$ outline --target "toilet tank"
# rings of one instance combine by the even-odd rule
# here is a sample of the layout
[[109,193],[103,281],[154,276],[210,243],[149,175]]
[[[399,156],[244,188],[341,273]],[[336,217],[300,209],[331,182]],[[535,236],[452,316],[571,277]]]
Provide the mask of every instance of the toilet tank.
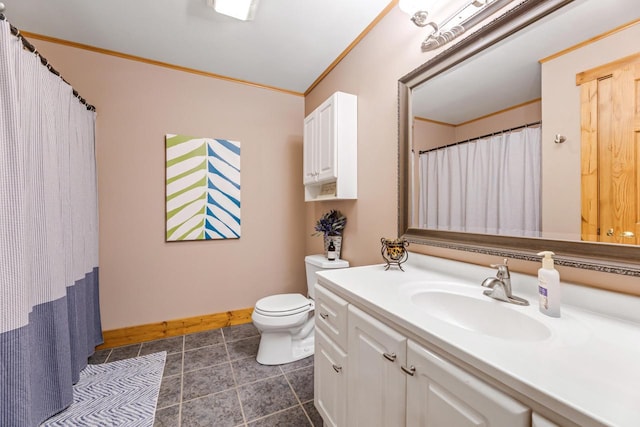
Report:
[[306,273],[307,280],[308,296],[314,300],[314,286],[317,280],[316,272],[325,270],[350,267],[348,261],[340,259],[332,261],[329,261],[324,254],[319,254],[315,255],[310,255],[305,257]]

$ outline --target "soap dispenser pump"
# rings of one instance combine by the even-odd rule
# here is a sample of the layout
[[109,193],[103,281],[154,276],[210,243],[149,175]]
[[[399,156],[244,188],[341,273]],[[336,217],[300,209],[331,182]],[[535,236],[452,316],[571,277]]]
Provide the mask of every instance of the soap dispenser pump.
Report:
[[560,317],[560,288],[559,273],[554,267],[554,253],[550,251],[544,251],[537,254],[542,257],[542,267],[538,271],[538,282],[539,304],[540,312],[551,317]]

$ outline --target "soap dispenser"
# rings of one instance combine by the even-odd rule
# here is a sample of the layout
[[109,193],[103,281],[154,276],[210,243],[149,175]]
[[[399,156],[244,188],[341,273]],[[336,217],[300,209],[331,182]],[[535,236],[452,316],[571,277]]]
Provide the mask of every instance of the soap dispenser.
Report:
[[335,261],[336,259],[336,249],[332,239],[330,241],[327,250],[327,259],[330,261]]
[[542,267],[538,271],[539,308],[542,313],[552,317],[560,317],[560,288],[559,273],[554,267],[553,252],[549,251],[544,251],[537,254],[542,257]]

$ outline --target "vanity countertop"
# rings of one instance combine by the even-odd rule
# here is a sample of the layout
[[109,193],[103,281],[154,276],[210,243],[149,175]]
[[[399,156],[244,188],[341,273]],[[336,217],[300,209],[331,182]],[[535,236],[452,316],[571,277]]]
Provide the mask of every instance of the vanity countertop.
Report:
[[[579,425],[640,426],[640,320],[640,298],[570,284],[562,282],[562,318],[551,318],[538,312],[537,278],[511,272],[513,294],[527,298],[531,305],[523,307],[496,301],[482,295],[483,289],[480,285],[483,279],[495,275],[495,269],[411,253],[409,262],[403,265],[404,272],[395,267],[385,271],[384,264],[318,272],[320,284],[364,309],[388,320],[412,336],[422,340],[509,389],[524,396],[533,410],[547,408]],[[426,286],[430,283],[445,286],[451,283],[477,288],[477,294],[493,303],[502,305],[538,320],[551,331],[550,336],[540,341],[511,340],[478,333],[443,321],[414,304],[404,291],[407,287]]]

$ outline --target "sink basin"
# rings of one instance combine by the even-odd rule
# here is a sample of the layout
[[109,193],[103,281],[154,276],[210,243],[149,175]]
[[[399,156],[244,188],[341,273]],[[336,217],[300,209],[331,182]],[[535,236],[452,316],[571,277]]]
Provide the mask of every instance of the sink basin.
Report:
[[477,333],[491,336],[508,340],[523,341],[539,341],[551,337],[551,331],[541,322],[518,311],[505,303],[488,299],[482,299],[450,292],[438,290],[424,290],[411,295],[411,302],[435,317],[452,325]]

